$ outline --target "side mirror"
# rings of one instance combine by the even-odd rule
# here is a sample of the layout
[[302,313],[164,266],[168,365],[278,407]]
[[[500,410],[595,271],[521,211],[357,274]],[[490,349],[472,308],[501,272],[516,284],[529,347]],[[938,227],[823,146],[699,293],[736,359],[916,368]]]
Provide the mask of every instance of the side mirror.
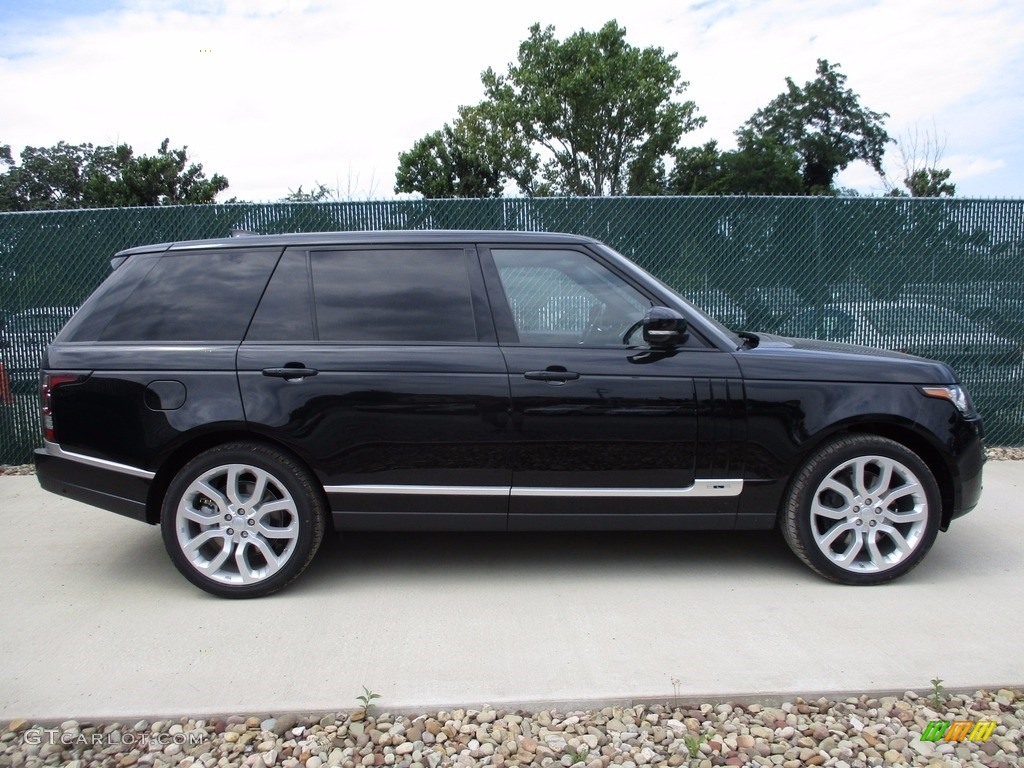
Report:
[[635,322],[626,330],[622,338],[623,345],[630,345],[630,340],[636,331],[642,327],[644,342],[650,346],[659,347],[671,347],[685,343],[688,337],[686,319],[675,310],[664,307],[652,307],[646,311],[642,319]]
[[643,338],[646,343],[652,346],[675,346],[685,343],[688,337],[687,328],[688,322],[681,314],[674,310],[666,307],[651,307],[645,314],[642,322]]

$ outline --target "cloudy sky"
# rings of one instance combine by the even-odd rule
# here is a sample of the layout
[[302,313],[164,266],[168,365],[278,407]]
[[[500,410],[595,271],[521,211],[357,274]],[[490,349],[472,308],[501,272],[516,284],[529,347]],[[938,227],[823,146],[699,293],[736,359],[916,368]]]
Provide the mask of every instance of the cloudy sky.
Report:
[[[678,55],[676,62],[708,126],[686,140],[693,145],[714,138],[732,147],[734,129],[784,88],[787,75],[800,83],[813,78],[816,58],[837,62],[866,107],[891,114],[885,125],[894,137],[936,138],[946,146],[941,164],[952,169],[959,197],[1024,197],[1024,8],[1020,0],[659,0],[513,0],[493,2],[375,0],[0,0],[0,144],[48,146],[61,140],[99,144],[130,143],[138,152],[153,153],[165,136],[173,146],[188,145],[192,158],[231,180],[227,195],[246,200],[277,200],[302,184],[325,183],[344,198],[392,198],[397,154],[454,116],[458,105],[478,102],[482,95],[479,73],[489,66],[503,72],[532,23],[554,24],[560,38],[582,27],[592,31],[613,17],[627,28],[627,41],[638,46],[659,46]],[[866,166],[847,169],[839,182],[867,193],[883,191],[880,179]]]

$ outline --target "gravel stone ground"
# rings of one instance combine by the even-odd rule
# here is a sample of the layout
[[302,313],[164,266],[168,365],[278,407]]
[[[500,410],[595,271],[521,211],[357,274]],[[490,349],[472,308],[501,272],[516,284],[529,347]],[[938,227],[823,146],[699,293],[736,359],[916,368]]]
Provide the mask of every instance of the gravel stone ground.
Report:
[[[994,692],[980,690],[971,695],[944,694],[937,710],[932,697],[909,691],[902,696],[805,700],[799,697],[777,706],[734,703],[687,705],[658,704],[564,712],[548,710],[533,712],[497,710],[490,707],[401,715],[378,710],[311,716],[284,714],[266,718],[238,715],[221,718],[99,723],[69,721],[47,727],[20,719],[7,724],[1,739],[0,765],[21,768],[40,766],[186,767],[307,768],[377,766],[412,768],[547,766],[562,768],[758,766],[768,768],[899,766],[987,766],[1005,768],[1022,765],[1024,702],[1023,691],[1003,689]],[[996,723],[985,740],[921,740],[931,720]]]

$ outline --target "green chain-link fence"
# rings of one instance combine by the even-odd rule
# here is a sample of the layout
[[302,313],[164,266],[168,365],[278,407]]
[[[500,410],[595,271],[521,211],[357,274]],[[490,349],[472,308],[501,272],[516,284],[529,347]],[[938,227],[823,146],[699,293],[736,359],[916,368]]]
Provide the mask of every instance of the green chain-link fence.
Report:
[[263,233],[390,229],[496,229],[571,232],[595,237],[619,250],[733,328],[827,338],[903,350],[946,360],[958,370],[986,418],[989,444],[1024,444],[1024,372],[1020,346],[1024,338],[1024,200],[996,201],[871,198],[655,197],[358,202],[289,204],[241,204],[0,214],[0,321],[6,321],[0,352],[13,391],[0,394],[0,464],[26,461],[38,440],[36,369],[41,349],[109,271],[109,258],[120,249],[147,243],[225,236],[235,230]]

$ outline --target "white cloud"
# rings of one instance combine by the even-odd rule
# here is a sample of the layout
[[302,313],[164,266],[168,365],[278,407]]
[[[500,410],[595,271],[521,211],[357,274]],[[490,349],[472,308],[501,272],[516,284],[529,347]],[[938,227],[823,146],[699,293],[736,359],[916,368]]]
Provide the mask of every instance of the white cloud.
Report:
[[[624,5],[608,0],[554,3],[531,0],[500,4],[468,2],[351,2],[126,0],[121,8],[37,28],[10,20],[0,38],[0,73],[5,103],[0,139],[17,150],[26,144],[47,145],[60,141],[129,142],[139,151],[152,152],[166,135],[176,147],[187,143],[194,158],[232,180],[228,194],[247,199],[275,199],[314,180],[364,195],[390,196],[398,153],[482,96],[479,72],[489,66],[503,71],[532,22],[555,24],[560,36],[617,18],[635,45],[656,45],[678,53],[677,63],[708,125],[691,143],[713,138],[729,146],[734,129],[784,88],[787,75],[800,83],[813,77],[816,57],[839,63],[867,107],[891,113],[887,125],[894,136],[922,121],[948,131],[948,151],[961,194],[1021,196],[1024,148],[1016,137],[1024,116],[1024,9],[1012,1],[884,0],[822,4],[816,0],[712,0],[687,6],[661,0]],[[863,169],[852,172],[858,186],[877,184]]]

